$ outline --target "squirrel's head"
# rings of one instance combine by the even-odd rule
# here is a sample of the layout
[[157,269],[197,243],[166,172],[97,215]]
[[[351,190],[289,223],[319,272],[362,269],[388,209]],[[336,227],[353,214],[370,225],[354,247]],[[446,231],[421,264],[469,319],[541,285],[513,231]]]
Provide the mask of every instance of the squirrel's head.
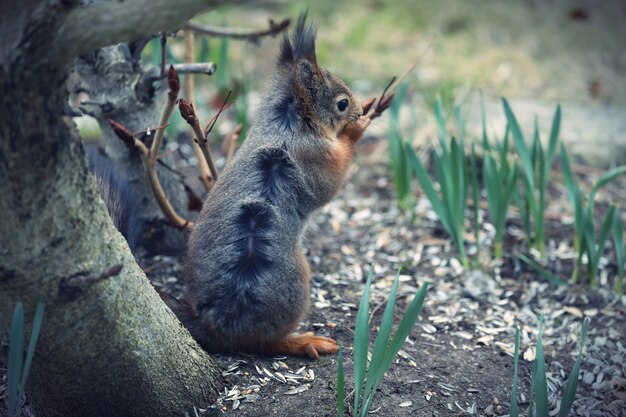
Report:
[[340,132],[348,123],[356,121],[362,114],[362,107],[343,81],[326,70],[318,66],[316,58],[315,46],[316,28],[312,25],[306,23],[306,12],[299,17],[291,39],[286,34],[283,39],[279,56],[277,76],[275,83],[276,90],[271,93],[278,93],[272,107],[272,118],[282,129],[294,131],[305,130],[317,132],[321,129],[329,130],[335,134]]

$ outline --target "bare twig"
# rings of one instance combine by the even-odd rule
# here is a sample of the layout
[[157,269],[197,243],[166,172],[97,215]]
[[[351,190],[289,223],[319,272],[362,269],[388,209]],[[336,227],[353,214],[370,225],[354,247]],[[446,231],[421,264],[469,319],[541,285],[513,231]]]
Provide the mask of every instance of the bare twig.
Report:
[[[204,156],[202,150],[196,141],[192,141],[192,147],[196,156],[199,173],[199,178],[204,187],[207,192],[211,189],[212,185],[211,176],[208,165]],[[194,38],[195,36],[193,32],[188,30],[184,31],[185,50],[184,59],[186,64],[192,64],[195,58]],[[194,102],[194,75],[190,73],[185,77],[184,88],[184,94],[187,100],[192,103]],[[191,128],[193,138],[193,128]]]
[[174,69],[180,74],[200,74],[213,75],[217,68],[216,64],[211,62],[204,63],[190,63],[174,64]]
[[177,213],[167,198],[158,178],[157,170],[158,152],[161,146],[165,128],[170,117],[177,99],[180,88],[180,83],[178,75],[171,65],[168,74],[168,83],[169,89],[167,102],[163,110],[160,121],[160,127],[156,129],[156,133],[150,149],[134,135],[134,134],[117,122],[110,120],[111,127],[117,136],[130,148],[139,150],[139,152],[155,198],[159,206],[168,220],[177,228],[190,230],[193,226],[191,222],[185,219]]
[[233,157],[237,147],[239,137],[242,129],[242,124],[238,124],[226,140],[227,146],[226,157],[227,161],[231,161]]
[[160,38],[161,53],[160,72],[160,77],[163,78],[166,76],[165,70],[166,58],[166,47],[167,37],[165,32],[162,32]]
[[216,27],[203,25],[189,21],[184,26],[185,29],[190,30],[205,35],[220,37],[226,37],[236,39],[246,39],[254,42],[258,41],[258,38],[265,36],[274,36],[285,30],[290,25],[290,19],[287,18],[277,23],[270,19],[268,28],[257,30]]
[[211,154],[206,137],[202,131],[200,124],[192,104],[183,99],[179,100],[179,108],[181,115],[191,127],[195,135],[197,143],[201,148],[204,158],[206,161],[212,177],[211,179],[213,182],[217,180],[218,172]]
[[[168,99],[164,107],[159,124],[161,126],[166,125],[168,122],[176,102],[180,88],[180,81],[177,73],[173,66],[170,66],[168,73],[168,84],[169,88],[168,95]],[[156,162],[156,155],[161,145],[164,133],[164,129],[159,129],[157,131],[151,147],[151,156],[153,156]]]
[[[380,97],[374,102],[368,103],[369,105],[366,110],[364,107],[364,115],[368,116],[370,120],[374,119],[381,116],[384,111],[390,107],[394,94],[387,96],[386,95],[390,90],[393,85],[394,89],[397,84],[394,85],[397,76],[393,76],[390,81],[384,89]],[[375,108],[374,109],[373,113],[369,115],[367,114],[371,108]]]
[[[217,68],[215,64],[211,62],[205,63],[192,63],[174,64],[172,65],[178,74],[200,74],[213,75]],[[152,90],[154,83],[166,77],[160,75],[160,68],[153,67],[143,73],[139,80],[137,81],[136,90],[140,96],[143,95]]]
[[138,151],[142,160],[146,172],[154,195],[157,202],[162,211],[171,224],[179,229],[184,229],[191,230],[193,227],[193,223],[179,215],[172,206],[167,198],[158,178],[157,169],[157,154],[152,155],[151,149],[138,139],[129,131],[118,123],[112,120],[109,120],[111,126],[116,134],[127,146],[132,147]]
[[213,129],[217,120],[221,114],[233,104],[232,102],[228,104],[228,101],[232,93],[232,89],[231,91],[230,89],[224,101],[221,106],[216,115],[212,117],[205,127],[204,136],[207,137],[208,135]]

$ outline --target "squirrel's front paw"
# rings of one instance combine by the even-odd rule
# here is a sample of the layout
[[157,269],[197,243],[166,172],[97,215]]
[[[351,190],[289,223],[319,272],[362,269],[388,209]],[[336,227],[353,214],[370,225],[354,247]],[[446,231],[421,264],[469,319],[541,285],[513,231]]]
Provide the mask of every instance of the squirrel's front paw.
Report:
[[357,120],[346,125],[340,133],[340,137],[346,137],[353,142],[357,142],[361,137],[371,122],[370,118],[366,116],[361,116]]

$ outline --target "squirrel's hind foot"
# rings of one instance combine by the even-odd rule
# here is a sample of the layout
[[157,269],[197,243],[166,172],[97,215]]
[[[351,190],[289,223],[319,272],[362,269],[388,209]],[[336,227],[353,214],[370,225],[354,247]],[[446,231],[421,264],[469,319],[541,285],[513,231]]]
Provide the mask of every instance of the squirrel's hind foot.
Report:
[[311,332],[301,334],[291,334],[286,336],[269,349],[271,354],[294,356],[307,356],[313,359],[319,359],[319,355],[333,354],[337,353],[339,349],[336,341],[330,338],[322,336],[317,336]]

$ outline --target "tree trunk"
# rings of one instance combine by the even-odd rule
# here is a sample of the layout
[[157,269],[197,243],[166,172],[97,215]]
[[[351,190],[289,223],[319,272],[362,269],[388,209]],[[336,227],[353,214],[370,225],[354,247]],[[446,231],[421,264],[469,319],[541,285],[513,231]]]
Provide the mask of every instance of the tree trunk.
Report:
[[[32,313],[39,298],[46,304],[40,339],[36,350],[27,394],[39,416],[110,416],[131,415],[166,416],[192,413],[193,406],[204,407],[215,398],[219,388],[219,374],[208,356],[195,342],[162,302],[134,260],[124,240],[112,224],[87,169],[82,145],[69,118],[65,115],[68,97],[64,87],[68,61],[75,53],[84,52],[84,44],[55,44],[60,40],[77,37],[68,22],[76,22],[71,3],[26,1],[17,8],[3,0],[0,5],[3,22],[0,39],[0,90],[3,94],[0,110],[0,340],[5,341],[13,306],[23,301],[26,311]],[[125,40],[114,36],[115,25],[124,25],[123,20],[112,18],[107,25],[101,38],[109,41]],[[120,274],[106,279],[97,279],[106,271],[118,264],[124,265]],[[191,0],[178,8],[189,17],[203,5],[191,7]],[[86,44],[99,48],[97,35],[86,33]],[[89,17],[89,8],[79,9],[83,27]],[[127,0],[118,7],[136,6],[139,0]],[[161,22],[157,6],[150,21]],[[159,28],[145,27],[146,34]],[[50,52],[62,49],[62,53],[51,56]],[[27,315],[27,328],[33,318]]]

